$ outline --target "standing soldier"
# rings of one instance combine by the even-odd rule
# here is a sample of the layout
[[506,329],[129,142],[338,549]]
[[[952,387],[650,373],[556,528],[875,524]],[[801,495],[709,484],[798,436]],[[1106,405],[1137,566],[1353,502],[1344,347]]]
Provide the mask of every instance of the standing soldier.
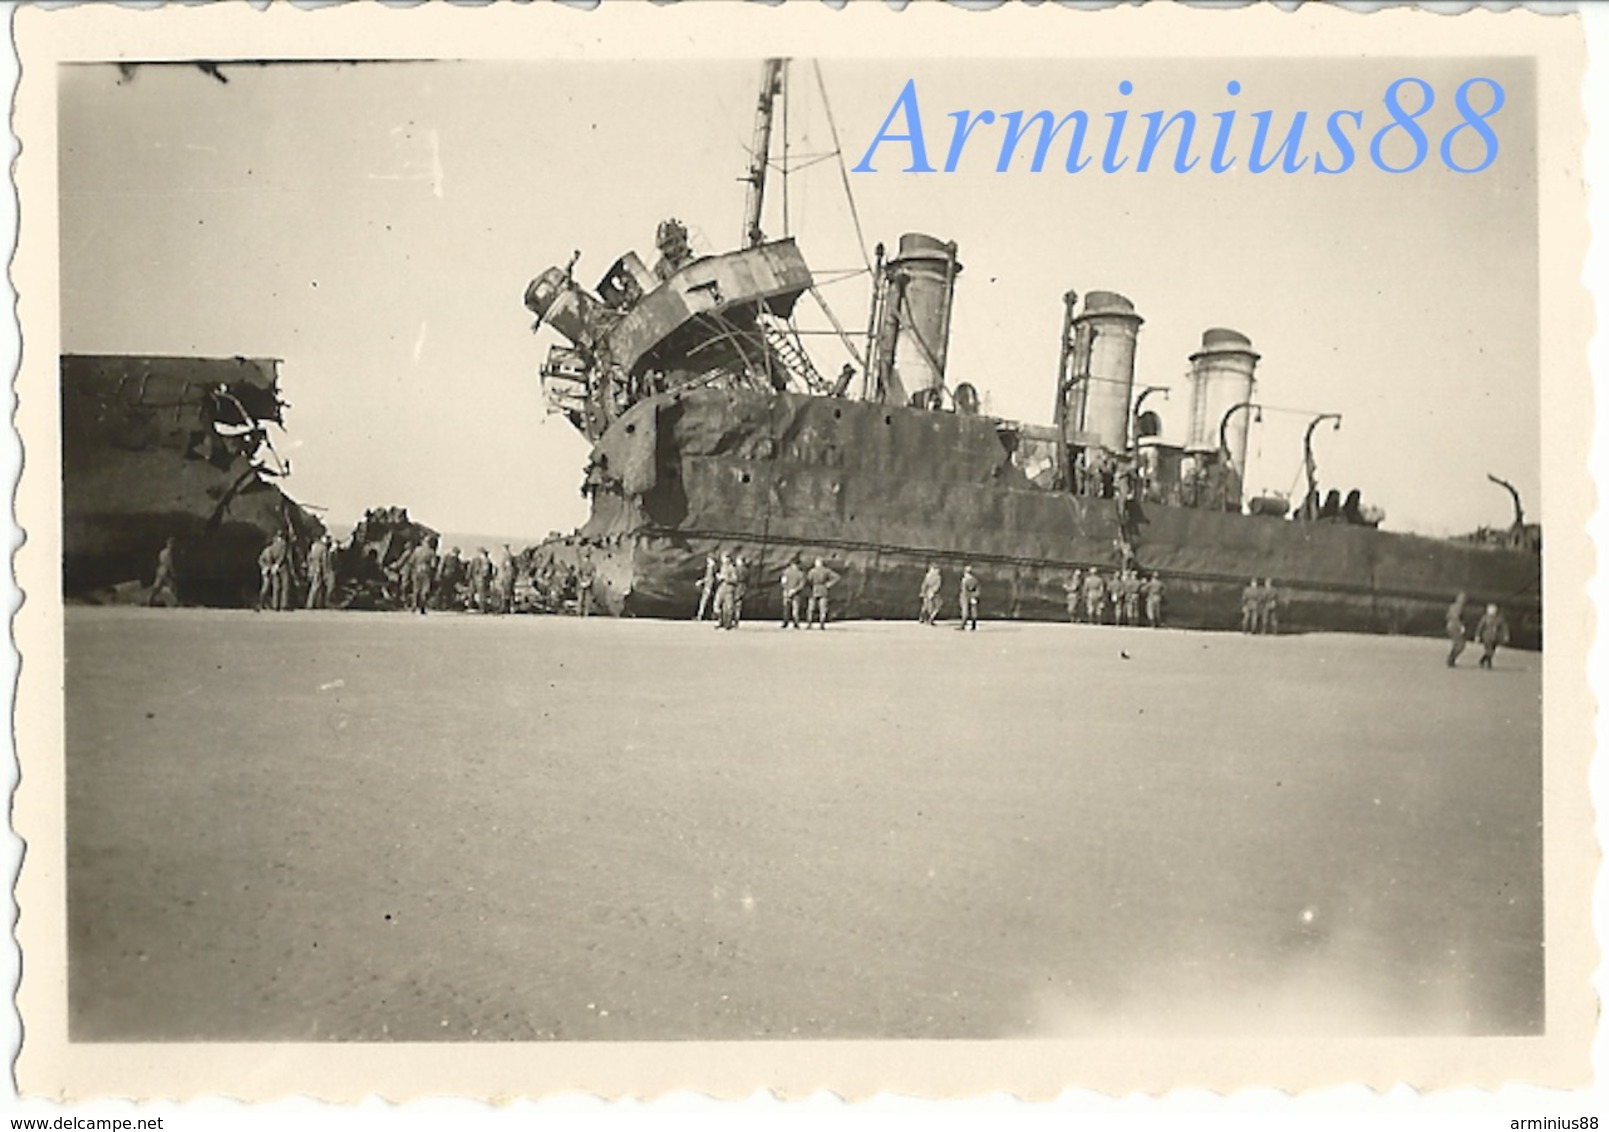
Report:
[[555,565],[551,557],[544,557],[536,572],[534,582],[544,611],[551,611],[557,609],[559,605],[555,591]]
[[975,631],[977,627],[977,615],[981,589],[980,584],[972,569],[972,565],[968,564],[964,566],[959,585],[960,622],[957,626],[957,631],[968,629]]
[[802,600],[806,579],[805,573],[799,565],[797,555],[793,555],[780,575],[783,616],[781,627],[785,629],[789,627],[801,628],[800,619]]
[[411,577],[411,593],[415,610],[421,615],[426,614],[437,566],[436,537],[431,536],[414,548],[408,559],[408,573]]
[[1077,623],[1080,619],[1080,608],[1082,599],[1083,577],[1081,569],[1075,569],[1069,579],[1064,581],[1063,585],[1066,601],[1068,615],[1070,623]]
[[1466,646],[1467,636],[1467,629],[1464,619],[1464,612],[1467,596],[1464,592],[1459,592],[1448,609],[1446,615],[1446,631],[1450,644],[1445,666],[1454,667],[1458,658]]
[[284,609],[286,588],[284,573],[287,556],[287,544],[282,533],[277,533],[260,554],[258,560],[261,576],[261,584],[259,596],[259,607],[278,611]]
[[1261,592],[1257,581],[1254,577],[1242,592],[1242,634],[1251,634],[1261,632]]
[[934,625],[940,608],[940,594],[942,587],[942,575],[936,564],[929,563],[920,587],[919,594],[921,602],[919,620],[920,624]]
[[741,548],[734,548],[733,566],[735,574],[734,599],[734,625],[741,624],[743,602],[746,594],[749,572],[749,566],[746,560],[742,555]]
[[1266,578],[1264,584],[1260,600],[1259,619],[1261,624],[1260,631],[1265,634],[1276,636],[1279,632],[1279,593],[1274,587],[1273,578]]
[[1092,568],[1086,577],[1084,583],[1085,608],[1087,621],[1092,624],[1101,624],[1103,619],[1105,599],[1105,582],[1098,569]]
[[579,604],[578,583],[578,573],[575,563],[569,562],[564,564],[560,581],[561,613],[566,604],[572,600]]
[[1139,625],[1139,595],[1141,588],[1138,569],[1129,569],[1123,572],[1123,621],[1133,625]]
[[736,627],[735,600],[737,576],[731,554],[722,552],[717,579],[716,600],[717,628],[730,630]]
[[717,563],[714,555],[707,555],[704,573],[697,584],[700,592],[695,621],[703,621],[714,600],[717,581]]
[[809,624],[814,625],[818,624],[824,631],[829,617],[829,591],[840,579],[839,575],[825,566],[822,558],[815,558],[813,567],[806,573],[806,580],[810,586],[810,595],[808,611]]
[[592,559],[590,550],[583,550],[577,581],[578,597],[578,610],[581,617],[590,617],[593,600],[593,587],[596,580],[596,569]]
[[475,612],[484,613],[488,612],[490,583],[492,572],[492,566],[485,547],[479,547],[468,565],[468,577],[471,594],[471,607]]
[[1491,669],[1498,647],[1508,643],[1510,639],[1509,627],[1504,616],[1496,604],[1488,604],[1475,629],[1475,637],[1483,646],[1483,654],[1478,662],[1479,667]]
[[401,608],[405,610],[414,607],[414,595],[412,562],[417,546],[411,543],[404,545],[402,552],[394,567],[401,594]]
[[309,588],[304,608],[310,610],[328,608],[330,569],[331,571],[329,535],[325,535],[314,541],[307,555],[306,566]]
[[1147,622],[1150,627],[1159,627],[1164,589],[1164,585],[1157,573],[1153,571],[1144,583],[1143,589]]
[[323,538],[326,549],[324,560],[324,587],[326,604],[336,597],[336,590],[338,577],[333,542],[327,533]]
[[152,589],[146,603],[149,607],[157,605],[159,596],[163,598],[163,605],[179,606],[179,600],[174,560],[175,539],[168,536],[159,552],[157,558],[157,567]]
[[516,574],[516,567],[509,545],[505,543],[500,550],[496,563],[495,577],[498,593],[497,613],[512,613]]
[[460,550],[455,545],[439,560],[434,585],[437,609],[454,609],[459,607],[458,592],[464,573],[464,564],[460,556]]

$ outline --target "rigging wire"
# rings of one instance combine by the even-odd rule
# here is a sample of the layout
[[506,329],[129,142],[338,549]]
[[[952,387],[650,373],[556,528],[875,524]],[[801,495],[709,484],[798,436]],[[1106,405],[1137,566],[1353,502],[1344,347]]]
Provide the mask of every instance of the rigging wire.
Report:
[[[870,274],[864,269],[854,269],[835,272],[814,272],[814,285],[819,286],[829,286],[853,280],[865,275]],[[833,275],[833,278],[821,279],[821,275]]]
[[836,154],[851,217],[864,263],[868,272],[872,270],[871,260],[866,250],[866,243],[843,156],[841,144],[818,60],[811,61]]
[[864,371],[866,363],[854,343],[820,293],[816,286],[812,282],[809,292],[832,325],[833,329],[854,361]]
[[800,171],[836,157],[836,152],[829,151],[818,153],[808,153],[791,157],[784,159],[772,160],[769,164],[774,168],[785,171]]

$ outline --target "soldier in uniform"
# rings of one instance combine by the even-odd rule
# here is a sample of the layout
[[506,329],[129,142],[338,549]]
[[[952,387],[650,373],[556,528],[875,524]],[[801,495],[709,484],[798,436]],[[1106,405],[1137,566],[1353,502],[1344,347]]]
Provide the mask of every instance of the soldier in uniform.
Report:
[[1126,624],[1138,626],[1140,623],[1140,602],[1142,590],[1142,584],[1137,571],[1132,569],[1125,572],[1122,590]]
[[806,577],[795,556],[791,557],[780,575],[780,581],[783,617],[781,627],[785,629],[789,627],[801,628],[800,616]]
[[508,544],[503,544],[496,561],[495,578],[498,594],[496,611],[501,614],[512,612],[516,577],[516,566]]
[[1478,662],[1479,667],[1491,669],[1498,647],[1510,641],[1510,630],[1505,618],[1496,604],[1488,604],[1475,629],[1475,638],[1483,645],[1483,654]]
[[330,576],[331,569],[329,536],[325,535],[314,541],[307,554],[306,569],[309,586],[305,607],[309,610],[327,608],[328,604]]
[[285,575],[288,553],[287,543],[282,534],[277,533],[260,554],[258,560],[261,577],[259,607],[277,611],[284,610],[286,592]]
[[810,595],[808,611],[809,624],[814,625],[818,624],[824,631],[829,617],[829,591],[840,579],[839,575],[826,566],[821,558],[816,558],[812,567],[806,574],[806,580],[810,586]]
[[557,581],[556,565],[550,556],[542,560],[535,577],[535,584],[541,600],[543,611],[557,611],[562,603],[556,589]]
[[460,549],[454,546],[438,562],[434,583],[435,607],[439,610],[455,609],[459,606],[458,593],[464,574],[464,564],[460,556]]
[[492,565],[485,547],[479,547],[468,565],[468,578],[470,590],[470,605],[473,610],[480,613],[487,613],[489,606],[489,594],[492,571]]
[[578,601],[578,610],[581,617],[590,617],[594,597],[593,588],[596,578],[596,569],[592,559],[590,549],[583,552],[577,579]]
[[174,560],[175,539],[168,536],[159,552],[157,558],[157,566],[153,586],[146,603],[149,607],[157,605],[159,597],[163,598],[162,604],[176,606],[180,604],[179,600]]
[[1085,578],[1084,585],[1085,608],[1087,621],[1092,624],[1099,624],[1103,622],[1106,587],[1105,581],[1098,569],[1092,568]]
[[335,597],[338,578],[333,542],[327,533],[323,538],[326,549],[326,553],[324,557],[324,579],[325,601],[326,607],[331,599]]
[[1280,596],[1271,577],[1264,580],[1260,604],[1260,631],[1265,634],[1276,636],[1279,632],[1279,608]]
[[1080,610],[1082,598],[1083,580],[1082,570],[1075,569],[1070,578],[1064,581],[1063,585],[1066,601],[1068,615],[1070,623],[1077,623],[1080,619]]
[[735,610],[737,575],[734,562],[730,554],[723,552],[717,576],[716,605],[717,620],[715,628],[729,630],[735,628],[737,623]]
[[741,624],[743,603],[746,593],[749,574],[749,566],[741,552],[741,548],[734,548],[733,565],[735,576],[734,601],[734,625]]
[[919,590],[920,604],[919,624],[935,625],[940,606],[940,594],[942,587],[942,575],[937,565],[929,562]]
[[1082,454],[1084,465],[1084,485],[1082,494],[1089,497],[1101,497],[1104,493],[1104,485],[1105,465],[1103,452],[1098,448],[1085,448]]
[[1164,590],[1164,586],[1158,574],[1153,571],[1146,580],[1143,586],[1147,624],[1151,627],[1159,627]]
[[1464,620],[1464,611],[1468,596],[1460,591],[1446,611],[1446,631],[1450,644],[1445,666],[1454,667],[1467,642],[1467,627]]
[[437,567],[436,538],[432,536],[414,548],[408,558],[408,573],[411,577],[411,592],[414,609],[421,615],[426,614]]
[[1242,631],[1245,635],[1261,632],[1261,595],[1258,581],[1254,577],[1242,592]]
[[416,544],[406,543],[394,566],[387,567],[387,572],[398,584],[401,597],[401,608],[406,609],[412,608],[414,601],[411,563]]
[[717,561],[713,555],[707,555],[704,573],[697,584],[700,592],[695,621],[703,621],[714,601],[718,572]]
[[973,572],[971,564],[964,565],[959,585],[960,622],[956,630],[977,629],[977,617],[981,588],[979,581]]

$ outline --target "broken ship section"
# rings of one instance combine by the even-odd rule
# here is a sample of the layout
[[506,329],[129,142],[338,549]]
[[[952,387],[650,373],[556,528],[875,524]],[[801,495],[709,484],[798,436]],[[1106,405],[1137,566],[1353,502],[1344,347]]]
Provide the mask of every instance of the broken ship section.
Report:
[[284,493],[276,482],[286,469],[273,452],[268,429],[283,426],[277,359],[125,355],[64,355],[60,358],[62,447],[63,593],[68,598],[132,600],[153,574],[158,553],[167,538],[173,537],[184,603],[229,606],[250,605],[258,591],[257,553],[277,532],[285,535],[298,563],[324,525]]

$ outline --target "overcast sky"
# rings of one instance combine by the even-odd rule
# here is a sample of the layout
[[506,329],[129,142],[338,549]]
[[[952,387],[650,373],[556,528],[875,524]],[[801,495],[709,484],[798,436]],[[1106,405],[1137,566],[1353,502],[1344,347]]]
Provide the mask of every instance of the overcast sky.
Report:
[[[715,64],[511,63],[224,66],[225,84],[191,67],[69,66],[60,71],[63,350],[282,357],[293,495],[348,523],[369,506],[401,504],[438,529],[534,537],[584,521],[578,486],[587,444],[544,406],[536,373],[554,335],[533,333],[520,297],[530,277],[580,251],[577,276],[589,285],[628,248],[651,260],[655,223],[672,214],[687,222],[701,251],[727,250],[738,242],[758,59]],[[1208,326],[1241,330],[1262,354],[1257,399],[1275,407],[1251,433],[1249,488],[1297,487],[1306,412],[1343,412],[1343,429],[1318,435],[1320,478],[1386,509],[1388,527],[1448,534],[1509,521],[1509,501],[1485,473],[1512,479],[1541,518],[1534,98],[1524,62],[1355,61],[840,62],[820,64],[849,164],[863,154],[907,79],[916,79],[932,163],[943,165],[954,110],[1090,111],[1097,164],[1074,176],[1062,171],[1060,141],[1043,172],[995,172],[1000,132],[981,128],[954,173],[906,174],[907,146],[885,146],[872,173],[849,176],[869,244],[915,230],[958,241],[961,256],[949,375],[978,385],[997,414],[1049,422],[1063,291],[1120,290],[1142,313],[1137,380],[1173,387],[1169,401],[1151,400],[1170,439],[1182,439],[1188,405],[1187,358]],[[1388,120],[1379,104],[1386,85],[1407,74],[1432,83],[1439,103],[1425,118],[1434,146],[1453,121],[1452,91],[1477,74],[1502,83],[1508,103],[1494,119],[1500,157],[1479,175],[1448,173],[1434,156],[1413,174],[1387,175],[1363,161],[1341,176],[1246,172],[1251,110],[1271,109],[1277,138],[1305,108],[1310,151],[1332,109],[1364,109],[1366,137]],[[1234,172],[1099,172],[1104,113],[1192,110],[1202,117],[1238,109]],[[861,265],[836,163],[826,160],[789,178],[789,226],[818,273]],[[813,71],[795,62],[789,119],[796,158],[831,148]],[[868,287],[862,276],[823,289],[843,324],[863,331]],[[780,188],[774,189],[766,229],[782,234]]]

